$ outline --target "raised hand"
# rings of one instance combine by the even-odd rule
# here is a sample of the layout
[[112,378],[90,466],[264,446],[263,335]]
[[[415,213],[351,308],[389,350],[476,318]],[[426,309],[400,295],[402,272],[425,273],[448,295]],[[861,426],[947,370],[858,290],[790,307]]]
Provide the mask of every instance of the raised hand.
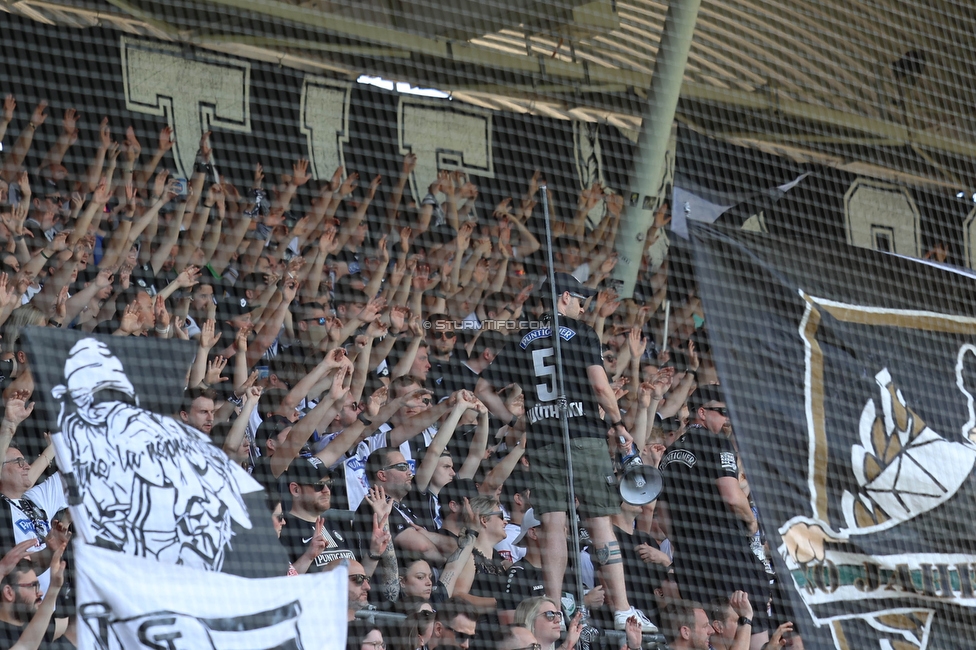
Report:
[[8,123],[12,121],[16,105],[15,99],[13,95],[7,94],[4,100],[3,109],[3,120]]
[[127,305],[120,320],[119,330],[126,334],[133,334],[138,331],[140,327],[138,310],[137,306],[134,302]]
[[59,292],[54,305],[54,316],[60,320],[63,325],[63,321],[66,317],[67,311],[66,305],[68,298],[68,286],[64,286]]
[[229,360],[221,356],[217,356],[212,360],[208,362],[207,369],[204,380],[206,384],[211,385],[224,382],[229,381],[229,377],[222,377],[221,375]]
[[199,148],[199,152],[204,162],[209,163],[211,158],[212,150],[210,142],[210,137],[212,133],[209,129],[201,134]]
[[77,123],[79,116],[75,108],[69,108],[65,110],[62,121],[62,128],[64,133],[71,135],[76,134],[77,130]]
[[303,555],[313,560],[324,551],[327,546],[327,541],[322,532],[324,525],[324,520],[321,516],[316,519],[313,537],[307,542],[307,549]]
[[650,383],[651,389],[651,398],[660,401],[670,388],[675,369],[672,367],[661,367],[658,371],[652,378]]
[[12,572],[19,562],[25,559],[29,559],[29,550],[33,548],[37,543],[37,539],[31,538],[16,545],[0,559],[0,576],[7,576]]
[[162,197],[167,187],[167,181],[169,174],[168,170],[164,169],[155,176],[152,192],[152,197]]
[[215,334],[216,322],[212,319],[207,319],[201,328],[199,343],[200,348],[208,351],[213,348],[223,333],[218,332]]
[[345,173],[345,168],[340,165],[335,171],[330,181],[329,186],[333,193],[340,189],[343,174]]
[[404,156],[401,167],[401,174],[405,176],[413,171],[415,167],[417,162],[417,158],[416,154],[409,153]]
[[155,324],[158,329],[167,329],[170,325],[171,321],[171,317],[166,307],[165,300],[161,295],[157,295],[155,300],[154,307]]
[[311,178],[311,176],[308,172],[309,161],[306,159],[299,159],[292,167],[292,182],[295,187],[300,187],[306,184]]
[[346,197],[352,193],[358,185],[359,174],[355,172],[347,176],[347,177],[338,188],[339,195],[342,197]]
[[7,400],[3,420],[7,421],[16,426],[20,424],[30,416],[34,408],[34,402],[27,402],[30,396],[30,392],[26,390],[21,390],[13,392]]
[[47,108],[48,104],[47,100],[42,100],[35,108],[30,119],[30,124],[35,127],[39,127],[44,123],[48,116],[45,112]]
[[391,541],[392,537],[389,530],[384,529],[384,525],[380,520],[379,515],[374,513],[373,520],[373,528],[370,545],[370,553],[375,556],[385,552]]
[[248,348],[248,337],[253,327],[253,323],[246,323],[240,328],[238,330],[235,336],[235,340],[234,345],[236,353],[246,353]]
[[389,391],[388,387],[382,386],[373,392],[366,401],[366,406],[365,410],[368,416],[372,417],[376,415],[381,407],[386,404]]
[[636,359],[639,360],[643,355],[646,349],[647,341],[646,337],[641,337],[641,332],[639,328],[632,328],[628,335],[628,346],[632,359]]
[[177,285],[182,288],[190,288],[198,283],[201,271],[198,267],[192,265],[185,268],[176,278]]
[[371,181],[367,195],[370,200],[374,198],[377,191],[381,183],[382,179],[382,175],[376,175]]
[[138,159],[142,148],[135,133],[134,129],[131,125],[126,129],[125,141],[124,143],[128,161],[133,162]]
[[169,151],[172,147],[174,142],[173,135],[173,130],[171,126],[167,125],[161,129],[158,140],[158,149],[164,152]]
[[323,362],[327,370],[339,368],[343,365],[343,361],[346,357],[346,352],[344,348],[340,347],[336,347],[328,351],[325,355]]
[[113,143],[111,135],[111,131],[108,117],[103,117],[99,127],[99,138],[101,146],[107,149]]
[[101,205],[106,204],[111,197],[111,189],[108,183],[108,179],[104,176],[102,176],[99,181],[95,189],[93,196],[93,201]]
[[751,619],[753,616],[753,608],[750,602],[748,594],[740,590],[734,592],[730,598],[729,603],[734,612],[740,617]]
[[389,499],[383,486],[378,485],[369,489],[364,499],[369,504],[373,511],[380,519],[381,526],[392,511],[393,507],[393,500]]

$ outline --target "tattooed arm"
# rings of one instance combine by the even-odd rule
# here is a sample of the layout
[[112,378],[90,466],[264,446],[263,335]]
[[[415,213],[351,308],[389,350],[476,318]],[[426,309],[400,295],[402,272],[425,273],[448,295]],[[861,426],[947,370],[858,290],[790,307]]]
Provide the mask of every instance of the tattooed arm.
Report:
[[446,590],[449,598],[454,596],[454,592],[458,577],[466,566],[471,558],[476,537],[474,531],[469,531],[458,539],[458,549],[448,557],[439,580]]
[[367,556],[360,559],[367,576],[377,577],[376,570],[380,569],[377,580],[372,583],[379,587],[384,598],[390,602],[395,602],[399,596],[399,584],[398,565],[389,525],[389,516],[392,511],[393,503],[387,496],[382,485],[369,489],[365,498],[374,511],[373,522],[373,530]]

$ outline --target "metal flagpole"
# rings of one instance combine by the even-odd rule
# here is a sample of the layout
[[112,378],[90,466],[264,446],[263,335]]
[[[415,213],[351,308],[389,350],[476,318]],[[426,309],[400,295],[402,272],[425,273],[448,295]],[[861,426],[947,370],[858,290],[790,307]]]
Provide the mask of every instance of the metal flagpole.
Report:
[[584,593],[580,563],[580,552],[579,521],[575,503],[574,476],[571,457],[571,448],[568,417],[568,402],[565,392],[563,362],[559,332],[558,307],[558,298],[555,285],[555,273],[553,259],[553,248],[547,185],[543,184],[541,188],[547,247],[548,275],[552,305],[551,324],[556,360],[555,388],[560,417],[565,453],[567,461],[567,476],[569,500],[570,526],[573,544],[572,548],[575,568],[576,588],[576,611],[582,611]]

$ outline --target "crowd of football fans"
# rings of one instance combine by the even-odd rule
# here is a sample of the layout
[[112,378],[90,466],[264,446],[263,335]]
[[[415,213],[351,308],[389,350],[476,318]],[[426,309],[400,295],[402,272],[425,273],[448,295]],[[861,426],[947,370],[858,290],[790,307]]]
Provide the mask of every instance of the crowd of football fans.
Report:
[[[5,147],[0,182],[0,367],[4,398],[0,522],[0,636],[17,648],[68,647],[75,639],[73,620],[59,615],[66,577],[62,555],[72,532],[53,450],[31,422],[34,381],[22,336],[25,326],[47,326],[115,336],[188,340],[196,349],[180,411],[170,415],[201,431],[267,489],[268,516],[287,555],[281,575],[329,570],[341,561],[349,564],[349,649],[432,650],[440,646],[542,650],[599,647],[613,629],[631,650],[667,641],[671,648],[760,648],[802,643],[777,610],[776,584],[708,346],[705,312],[693,290],[668,290],[668,205],[658,210],[647,233],[634,298],[620,299],[609,281],[617,260],[613,247],[625,203],[598,185],[582,191],[574,214],[553,214],[555,272],[571,274],[588,293],[580,319],[600,337],[602,361],[626,430],[645,466],[663,467],[664,493],[644,506],[623,502],[611,519],[619,547],[618,561],[593,547],[587,530],[578,529],[582,550],[575,556],[570,531],[548,540],[533,505],[534,465],[524,404],[531,382],[493,386],[512,420],[502,422],[486,404],[480,378],[506,347],[547,326],[547,256],[539,204],[542,173],[526,179],[524,193],[486,207],[476,184],[459,172],[443,171],[428,182],[427,195],[411,197],[407,187],[417,159],[406,155],[397,178],[363,178],[340,167],[331,179],[313,182],[304,159],[272,182],[256,160],[252,177],[236,184],[215,172],[210,133],[203,134],[191,178],[174,179],[169,127],[145,148],[133,131],[101,121],[94,156],[85,167],[69,170],[62,162],[80,134],[74,109],[50,111],[42,102]],[[614,603],[601,569],[614,560],[624,563],[628,608]],[[25,166],[37,130],[59,134],[39,165]],[[562,577],[546,567],[553,543],[570,549]],[[0,122],[1,139],[17,113],[16,101],[7,97]]]

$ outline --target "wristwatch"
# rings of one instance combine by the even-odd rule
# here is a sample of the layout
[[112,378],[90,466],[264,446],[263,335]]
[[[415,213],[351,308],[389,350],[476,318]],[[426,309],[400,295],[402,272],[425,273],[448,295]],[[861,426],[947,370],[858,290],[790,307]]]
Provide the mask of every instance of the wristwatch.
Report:
[[519,417],[518,415],[513,415],[512,419],[509,421],[508,426],[514,428],[518,421]]
[[747,625],[751,627],[752,625],[752,620],[748,618],[741,616],[738,619],[738,625],[741,626],[745,626]]
[[358,420],[367,426],[371,426],[372,425],[372,421],[367,418],[366,417],[363,413],[360,413],[357,417]]
[[368,551],[368,557],[373,560],[378,560],[382,559],[383,555],[382,553],[380,554],[375,555],[371,552],[373,551]]

